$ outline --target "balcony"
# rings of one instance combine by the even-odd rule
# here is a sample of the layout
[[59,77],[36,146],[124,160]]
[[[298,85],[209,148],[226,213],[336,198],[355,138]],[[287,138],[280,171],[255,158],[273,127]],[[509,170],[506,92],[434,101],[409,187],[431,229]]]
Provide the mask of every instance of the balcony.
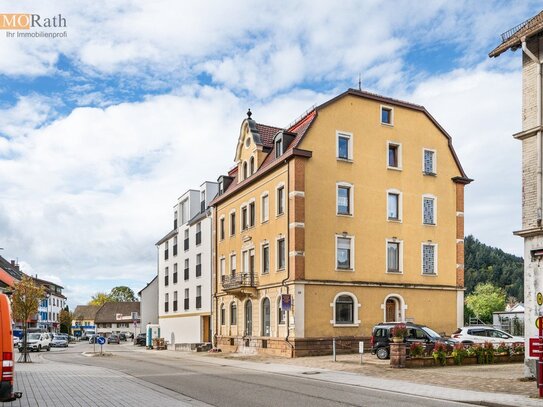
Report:
[[252,295],[256,295],[257,277],[254,273],[244,273],[242,274],[235,274],[227,276],[223,276],[222,285],[224,291],[236,295],[243,295],[247,294]]

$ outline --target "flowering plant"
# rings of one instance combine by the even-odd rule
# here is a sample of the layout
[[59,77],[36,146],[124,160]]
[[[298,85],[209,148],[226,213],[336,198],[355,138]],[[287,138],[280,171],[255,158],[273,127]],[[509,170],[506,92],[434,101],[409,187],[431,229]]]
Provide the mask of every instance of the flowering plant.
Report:
[[392,336],[395,338],[404,338],[408,335],[408,331],[406,325],[402,323],[395,325],[392,329]]
[[460,343],[456,344],[455,343],[453,350],[451,354],[454,358],[455,364],[460,365],[462,364],[463,360],[467,355],[468,357],[468,350],[465,349],[464,344]]
[[410,351],[409,353],[411,357],[421,357],[423,354],[425,349],[424,345],[420,342],[413,342],[410,346]]
[[433,350],[432,355],[435,361],[441,363],[439,364],[443,366],[446,364],[447,348],[445,344],[440,342],[436,342]]

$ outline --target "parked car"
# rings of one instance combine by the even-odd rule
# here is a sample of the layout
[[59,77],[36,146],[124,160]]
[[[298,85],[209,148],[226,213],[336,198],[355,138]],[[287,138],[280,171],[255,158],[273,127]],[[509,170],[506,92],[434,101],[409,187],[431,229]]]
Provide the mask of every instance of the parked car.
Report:
[[14,347],[18,347],[19,341],[20,343],[20,338],[16,336],[13,336],[13,345]]
[[[27,336],[26,346],[29,351],[40,351],[43,349],[50,351],[51,346],[51,342],[50,337],[48,333],[29,333]],[[24,347],[24,339],[18,345],[19,352],[22,352]]]
[[109,344],[113,343],[120,344],[120,340],[119,335],[115,334],[111,334],[107,339],[107,343]]
[[68,347],[68,342],[67,338],[63,335],[54,335],[53,339],[51,342],[51,346],[54,347]]
[[488,326],[481,325],[477,326],[468,326],[459,328],[450,336],[460,342],[466,344],[472,344],[490,342],[496,346],[501,343],[504,342],[508,344],[517,343],[524,343],[524,338],[522,337],[511,335],[501,330]]
[[138,334],[134,342],[135,345],[144,346],[146,346],[146,335],[145,333],[142,333]]
[[125,331],[120,333],[125,335],[127,339],[132,339],[134,338],[134,334],[131,332]]
[[121,332],[120,334],[119,332],[119,339],[122,341],[126,341],[127,339],[127,338],[125,334]]
[[[434,346],[436,342],[440,342],[452,347],[457,341],[443,337],[427,326],[410,323],[405,323],[408,331],[408,335],[403,341],[407,343],[419,342],[424,344],[428,349]],[[371,344],[371,353],[376,354],[379,359],[385,359],[389,358],[390,352],[390,345],[392,334],[392,328],[400,323],[390,322],[388,323],[381,323],[375,326],[372,331]]]

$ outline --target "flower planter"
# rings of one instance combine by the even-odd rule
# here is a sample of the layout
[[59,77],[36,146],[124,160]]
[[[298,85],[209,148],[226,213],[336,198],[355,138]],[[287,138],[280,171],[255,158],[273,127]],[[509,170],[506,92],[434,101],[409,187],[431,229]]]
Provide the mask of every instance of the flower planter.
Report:
[[[415,358],[408,358],[405,362],[405,367],[408,368],[439,367],[441,366],[439,362],[435,361],[433,357],[419,357]],[[510,356],[507,354],[503,355],[499,354],[494,356],[494,364],[513,363],[522,363],[524,360],[524,354],[515,354]],[[462,360],[462,365],[472,365],[477,364],[477,356],[467,356]],[[451,366],[455,365],[454,357],[450,356],[447,356],[445,366]]]

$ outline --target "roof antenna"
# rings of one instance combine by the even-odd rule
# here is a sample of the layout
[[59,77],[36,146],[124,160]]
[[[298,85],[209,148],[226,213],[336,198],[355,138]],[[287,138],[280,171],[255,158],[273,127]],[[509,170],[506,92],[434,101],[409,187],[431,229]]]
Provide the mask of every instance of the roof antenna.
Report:
[[359,91],[361,91],[361,75],[359,72],[358,85]]

